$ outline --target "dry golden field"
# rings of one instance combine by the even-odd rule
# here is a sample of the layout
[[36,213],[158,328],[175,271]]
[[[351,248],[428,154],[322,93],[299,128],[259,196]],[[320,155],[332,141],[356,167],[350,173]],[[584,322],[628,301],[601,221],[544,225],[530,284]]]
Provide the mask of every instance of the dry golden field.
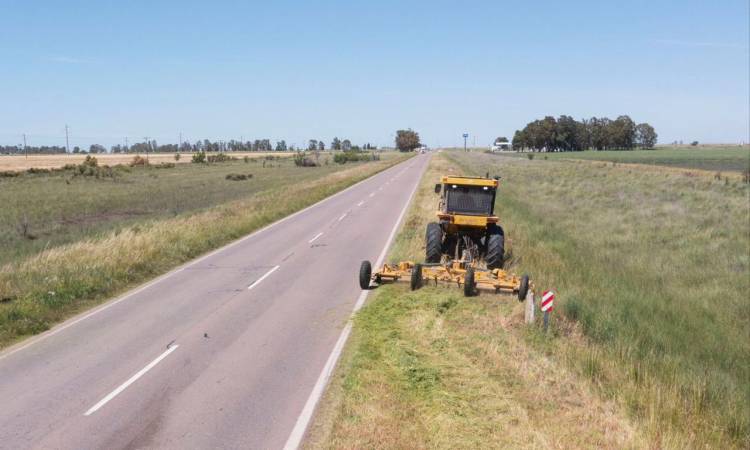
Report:
[[[80,164],[88,154],[44,154],[42,155],[4,155],[0,156],[0,171],[22,171],[32,168],[43,168],[48,169],[61,167],[67,164]],[[119,164],[128,164],[137,154],[128,153],[126,154],[94,154],[99,163],[113,166]],[[176,162],[173,153],[156,153],[147,155],[151,164],[164,162],[189,163],[192,157],[192,153],[181,153],[180,160]],[[247,156],[254,158],[259,158],[267,155],[286,156],[294,155],[294,152],[231,152],[232,156],[240,158]]]

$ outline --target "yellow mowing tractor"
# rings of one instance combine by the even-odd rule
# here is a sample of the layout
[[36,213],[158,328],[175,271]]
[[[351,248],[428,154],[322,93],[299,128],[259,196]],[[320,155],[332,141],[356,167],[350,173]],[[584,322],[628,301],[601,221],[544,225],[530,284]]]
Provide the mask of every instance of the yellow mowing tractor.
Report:
[[479,289],[517,294],[520,301],[524,300],[530,287],[528,276],[519,277],[503,270],[504,254],[504,231],[498,224],[499,218],[493,213],[499,178],[443,176],[440,183],[435,185],[435,192],[440,195],[437,222],[428,223],[425,236],[425,263],[419,265],[409,261],[385,265],[373,274],[370,261],[363,261],[360,268],[359,280],[361,289],[369,289],[371,281],[379,284],[389,281],[409,280],[413,291],[426,283],[446,283],[462,287],[466,296],[475,295]]

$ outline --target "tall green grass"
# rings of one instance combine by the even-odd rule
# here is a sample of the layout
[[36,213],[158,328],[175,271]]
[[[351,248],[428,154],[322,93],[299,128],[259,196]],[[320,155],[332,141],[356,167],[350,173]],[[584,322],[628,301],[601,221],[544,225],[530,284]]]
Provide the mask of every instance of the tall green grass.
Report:
[[[750,286],[750,186],[739,181],[668,171],[645,171],[608,164],[500,157],[491,155],[451,153],[451,157],[468,172],[484,174],[487,170],[502,177],[496,210],[514,247],[513,269],[531,272],[538,288],[558,291],[557,302],[566,319],[555,328],[561,339],[555,348],[565,354],[571,365],[600,385],[603,392],[626,405],[634,416],[646,425],[654,445],[674,448],[712,446],[750,446]],[[586,338],[582,343],[576,337],[579,329]]]

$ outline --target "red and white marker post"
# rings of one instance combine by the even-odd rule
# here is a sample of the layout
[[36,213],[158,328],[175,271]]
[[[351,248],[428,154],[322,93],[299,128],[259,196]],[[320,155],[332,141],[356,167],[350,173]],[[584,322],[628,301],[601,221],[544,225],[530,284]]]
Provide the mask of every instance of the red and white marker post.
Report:
[[552,291],[548,290],[543,292],[542,300],[540,306],[541,311],[544,312],[544,316],[543,320],[544,326],[544,331],[546,332],[548,328],[549,314],[553,309],[553,304],[555,295]]

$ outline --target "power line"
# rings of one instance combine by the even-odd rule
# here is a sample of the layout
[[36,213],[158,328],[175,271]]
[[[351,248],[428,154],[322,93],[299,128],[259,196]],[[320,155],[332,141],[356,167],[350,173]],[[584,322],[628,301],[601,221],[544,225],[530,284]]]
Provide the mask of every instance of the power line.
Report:
[[69,128],[67,124],[65,125],[66,143],[66,152],[69,153],[70,153],[69,144]]

